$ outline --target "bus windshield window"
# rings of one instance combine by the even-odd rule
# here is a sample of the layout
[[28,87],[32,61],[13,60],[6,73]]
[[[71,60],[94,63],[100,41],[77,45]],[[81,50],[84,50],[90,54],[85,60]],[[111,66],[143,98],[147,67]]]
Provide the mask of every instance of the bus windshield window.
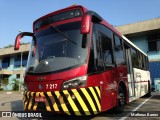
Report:
[[[35,62],[34,69],[31,65],[32,69],[29,69],[29,72],[36,73],[43,73],[52,72],[65,69],[79,65],[85,63],[87,58],[87,49],[81,47],[83,35],[81,34],[80,33],[80,22],[73,22],[75,23],[70,23],[57,26],[55,27],[62,32],[63,32],[64,35],[62,35],[63,34],[59,32],[51,26],[50,27],[46,29],[36,33],[35,36],[37,41],[35,59],[34,58]],[[64,37],[65,34],[68,37]]]

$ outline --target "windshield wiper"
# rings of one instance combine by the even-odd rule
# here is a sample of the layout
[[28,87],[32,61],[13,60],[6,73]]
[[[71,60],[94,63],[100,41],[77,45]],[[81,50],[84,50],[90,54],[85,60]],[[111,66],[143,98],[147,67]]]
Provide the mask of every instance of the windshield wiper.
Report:
[[52,25],[50,25],[52,29],[53,28],[64,37],[69,41],[76,45],[78,45],[78,44],[69,38],[69,37],[56,27]]

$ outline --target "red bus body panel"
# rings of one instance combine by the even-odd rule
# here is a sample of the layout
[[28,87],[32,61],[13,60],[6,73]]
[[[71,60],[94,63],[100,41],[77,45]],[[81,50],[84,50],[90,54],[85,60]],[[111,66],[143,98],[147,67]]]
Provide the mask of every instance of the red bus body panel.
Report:
[[[38,92],[43,92],[60,90],[61,88],[61,86],[63,82],[77,77],[80,76],[86,75],[86,69],[87,65],[83,65],[83,66],[76,68],[72,69],[62,72],[52,74],[48,75],[38,75],[40,76],[34,75],[27,75],[25,78],[26,84],[27,82],[28,89],[29,91]],[[46,84],[57,84],[57,88],[55,89],[46,89],[45,83]],[[40,90],[38,85],[40,84],[43,85],[43,89]],[[40,79],[42,78],[43,80]]]
[[[122,65],[123,66],[120,66],[111,70],[104,72],[103,73],[91,76],[88,79],[88,84],[86,85],[91,86],[93,86],[97,84],[100,85],[101,97],[101,110],[103,111],[110,110],[108,109],[112,108],[117,105],[117,90],[119,82],[122,81],[126,83],[126,85],[128,85],[127,78],[127,70],[126,66]],[[100,84],[101,83],[103,84]]]

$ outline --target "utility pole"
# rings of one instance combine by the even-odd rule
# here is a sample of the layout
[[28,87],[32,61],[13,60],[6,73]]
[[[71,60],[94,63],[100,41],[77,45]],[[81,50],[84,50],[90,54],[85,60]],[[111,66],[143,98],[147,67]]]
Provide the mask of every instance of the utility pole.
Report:
[[23,58],[23,47],[21,50],[21,58],[20,71],[20,75],[19,88],[19,92],[21,89],[21,85],[23,77],[23,64],[22,66]]
[[[21,86],[23,75],[23,67],[22,63],[23,59],[23,48],[20,44],[21,52],[21,57],[20,70],[20,74],[19,87],[19,92],[21,90]],[[20,33],[24,31],[20,30],[19,30]]]

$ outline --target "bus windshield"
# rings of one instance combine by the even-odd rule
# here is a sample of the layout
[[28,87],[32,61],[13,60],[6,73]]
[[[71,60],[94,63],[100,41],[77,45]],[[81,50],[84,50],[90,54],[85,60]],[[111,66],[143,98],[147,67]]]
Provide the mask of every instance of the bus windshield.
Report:
[[35,55],[30,54],[28,63],[28,72],[31,73],[44,73],[53,72],[61,70],[68,69],[68,68],[84,64],[86,62],[87,56],[87,49],[81,47],[82,42],[82,38],[83,39],[87,38],[85,37],[81,34],[80,33],[80,22],[72,22],[74,23],[70,23],[61,25],[55,27],[51,26],[48,28],[43,30],[36,33],[35,34],[36,44],[36,48]]

